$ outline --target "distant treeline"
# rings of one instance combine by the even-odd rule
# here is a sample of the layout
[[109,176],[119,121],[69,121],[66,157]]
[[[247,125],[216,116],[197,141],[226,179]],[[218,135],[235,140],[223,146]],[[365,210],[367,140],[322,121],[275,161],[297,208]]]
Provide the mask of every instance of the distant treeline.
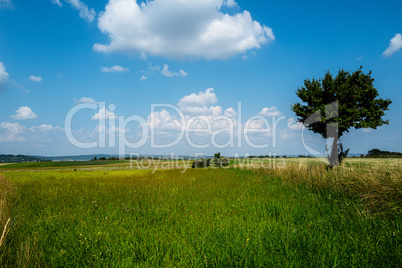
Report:
[[98,157],[100,158],[95,157],[90,161],[109,161],[126,160],[139,160],[143,159],[154,160],[161,160],[164,158],[160,157],[151,157],[134,156],[130,157],[125,157],[121,158],[117,157],[108,157],[110,158],[102,157]]
[[373,150],[369,150],[366,156],[366,157],[375,158],[389,158],[402,157],[402,153],[398,152],[394,152],[384,151],[377,149],[371,149]]
[[12,163],[31,162],[46,162],[50,160],[46,160],[35,157],[24,155],[10,155],[0,154],[0,163]]

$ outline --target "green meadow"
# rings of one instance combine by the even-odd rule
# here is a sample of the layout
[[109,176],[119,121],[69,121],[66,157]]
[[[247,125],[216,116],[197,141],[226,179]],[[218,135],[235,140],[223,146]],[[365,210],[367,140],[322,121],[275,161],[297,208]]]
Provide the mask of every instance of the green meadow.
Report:
[[87,165],[73,169],[62,169],[68,164],[53,164],[45,171],[42,163],[14,166],[2,166],[0,173],[0,267],[312,267],[400,267],[402,263],[401,217],[402,183],[401,179],[402,161],[397,159],[348,159],[344,166],[327,171],[321,160],[280,159],[274,164],[268,163],[265,168],[258,168],[257,162],[245,163],[226,169],[196,169],[118,170],[119,163],[110,163],[110,169],[87,169]]

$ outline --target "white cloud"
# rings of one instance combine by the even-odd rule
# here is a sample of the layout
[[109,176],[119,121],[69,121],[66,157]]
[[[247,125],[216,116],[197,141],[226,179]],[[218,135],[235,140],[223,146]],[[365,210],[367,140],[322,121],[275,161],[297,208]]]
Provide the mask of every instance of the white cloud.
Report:
[[237,115],[236,111],[231,107],[227,109],[226,109],[224,113],[225,116],[232,117],[236,117]]
[[112,67],[107,68],[109,67],[101,67],[101,71],[104,72],[125,72],[131,70],[128,68],[124,68],[118,65],[116,65]]
[[147,79],[148,78],[144,75],[142,75],[140,79],[142,81]]
[[259,114],[259,115],[267,117],[273,117],[280,116],[283,114],[277,109],[278,108],[274,106],[272,107],[266,108],[268,107],[263,108]]
[[389,46],[383,53],[384,56],[389,57],[402,48],[402,35],[399,33],[398,33],[390,40],[390,44]]
[[167,64],[164,64],[164,66],[162,70],[161,71],[162,74],[167,77],[171,77],[179,75],[182,76],[186,76],[189,74],[187,73],[183,70],[179,70],[179,72],[173,72],[169,71],[169,68]]
[[211,106],[209,107],[205,106],[201,107],[195,106],[183,106],[179,108],[183,113],[187,114],[196,115],[214,115],[219,116],[217,115],[222,115],[222,107],[218,106]]
[[179,71],[179,75],[183,76],[187,76],[188,74],[188,73],[181,69]]
[[297,121],[293,118],[289,118],[287,121],[288,128],[291,130],[296,131],[301,130],[303,128],[303,124],[300,122],[295,122]]
[[191,58],[226,59],[253,49],[258,49],[263,45],[275,40],[272,29],[253,20],[248,10],[234,15],[225,14],[221,10],[221,6],[234,7],[236,2],[231,0],[156,0],[143,2],[139,5],[136,0],[109,0],[104,12],[100,13],[98,21],[98,27],[103,33],[108,34],[111,41],[110,44],[95,44],[93,50],[106,53],[118,51],[135,51],[142,55],[148,54],[162,56],[170,58]]
[[[96,16],[96,13],[93,8],[89,8],[86,4],[79,0],[66,0],[64,1],[70,4],[70,5],[79,11],[79,16],[85,20],[89,22],[92,22]],[[62,7],[62,4],[60,0],[51,0],[52,3],[59,6],[60,7]]]
[[10,0],[0,0],[0,8],[12,8],[14,7],[12,1]]
[[30,77],[29,75],[29,80],[36,82],[41,82],[43,80],[42,77],[38,76],[31,75]]
[[79,10],[79,16],[89,22],[92,22],[94,19],[96,15],[96,13],[93,8],[88,8],[88,6],[84,3],[78,0],[64,0],[69,3],[75,8],[78,10]]
[[37,119],[38,117],[32,110],[30,107],[25,106],[21,106],[17,111],[16,109],[16,113],[15,115],[11,115],[11,119],[18,120],[24,120],[33,119]]
[[39,126],[33,126],[28,129],[24,126],[18,123],[2,122],[0,125],[0,142],[22,142],[27,140],[32,141],[37,145],[37,143],[48,142],[52,140],[46,135],[49,133],[58,133],[57,136],[58,138],[64,129],[59,126],[54,126],[50,124],[43,124]]
[[[204,92],[202,91],[197,94],[192,94],[184,97],[179,101],[178,105],[185,118],[180,118],[181,115],[175,113],[171,114],[168,110],[163,109],[148,116],[148,128],[156,130],[156,134],[169,136],[176,135],[181,130],[186,130],[202,129],[203,133],[197,133],[194,135],[199,136],[210,135],[210,132],[206,132],[203,130],[210,129],[211,131],[220,130],[219,133],[224,134],[228,134],[227,130],[230,126],[237,127],[237,114],[232,107],[228,108],[223,112],[222,106],[215,105],[217,106],[211,105],[218,101],[212,89],[208,89]],[[154,117],[154,121],[152,122],[152,116]],[[181,119],[185,119],[183,123]]]
[[114,112],[111,111],[105,108],[101,108],[95,115],[93,115],[91,119],[94,120],[102,120],[111,118],[115,118],[117,117]]
[[34,126],[29,129],[33,132],[46,132],[61,131],[64,129],[59,126],[54,126],[50,124],[43,124],[39,126]]
[[51,0],[52,3],[58,5],[60,7],[62,7],[62,2],[61,4],[60,0]]
[[[251,130],[250,134],[253,134],[252,130],[258,130],[260,131],[256,133],[260,134],[271,136],[271,130],[270,123],[265,119],[264,121],[263,118],[258,118],[258,115],[257,118],[248,120],[245,124],[245,129],[246,127],[249,132]],[[254,134],[256,134],[255,131]]]
[[175,131],[180,130],[182,126],[180,120],[179,120],[171,115],[170,114],[169,112],[164,109],[161,111],[155,112],[150,114],[147,121],[150,128],[153,129],[157,129],[161,131],[170,131],[174,130]]
[[214,92],[213,93],[214,89],[213,88],[209,88],[204,92],[201,91],[197,94],[194,93],[190,95],[188,95],[179,100],[178,105],[180,108],[188,106],[196,106],[201,107],[205,106],[212,105],[218,102],[218,100]]
[[79,99],[75,98],[74,101],[77,104],[87,103],[94,104],[98,104],[98,102],[93,99],[89,97],[83,97]]
[[4,65],[1,61],[0,63],[0,82],[4,82],[8,80],[9,75],[6,70]]
[[26,128],[18,123],[3,122],[1,123],[0,124],[0,142],[10,142],[21,141],[25,141],[25,137],[19,135],[25,132]]
[[286,129],[282,129],[280,132],[280,137],[282,140],[286,140],[292,138],[296,136],[295,133]]
[[8,80],[9,74],[8,74],[4,65],[1,61],[0,63],[0,92],[2,92],[6,90],[6,83]]
[[236,4],[235,0],[225,0],[224,2],[224,6],[225,5],[228,7],[233,7],[237,6],[237,2]]
[[153,72],[158,71],[160,71],[160,66],[159,65],[153,66],[151,62],[147,65],[149,66],[149,70]]

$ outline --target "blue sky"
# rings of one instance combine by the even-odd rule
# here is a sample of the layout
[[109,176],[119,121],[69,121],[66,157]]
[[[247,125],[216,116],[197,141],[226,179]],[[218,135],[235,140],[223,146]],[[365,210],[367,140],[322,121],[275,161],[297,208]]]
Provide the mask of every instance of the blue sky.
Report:
[[[114,132],[116,145],[121,141],[118,136],[123,133],[131,143],[138,144],[143,128],[154,131],[157,144],[173,142],[183,128],[178,112],[165,106],[155,111],[156,124],[150,122],[152,104],[170,104],[182,111],[186,120],[199,115],[211,121],[218,116],[227,116],[233,120],[235,130],[248,124],[254,129],[266,129],[251,135],[252,144],[268,145],[260,149],[249,144],[241,137],[242,145],[238,146],[238,136],[234,136],[235,144],[217,148],[211,142],[211,133],[190,134],[192,143],[210,145],[195,149],[185,138],[167,148],[152,148],[149,141],[136,148],[125,148],[125,153],[158,154],[188,154],[221,152],[225,155],[243,154],[303,154],[307,152],[303,142],[300,126],[296,124],[290,105],[298,101],[295,92],[306,78],[321,78],[327,70],[334,74],[341,68],[354,71],[362,65],[365,72],[372,70],[380,97],[393,100],[386,117],[391,123],[374,130],[353,130],[342,138],[345,145],[353,153],[364,153],[373,148],[402,152],[401,130],[402,98],[402,38],[401,1],[310,1],[156,0],[145,3],[133,0],[46,0],[42,1],[0,0],[0,153],[49,155],[65,155],[103,153],[119,153],[119,146],[108,146]],[[108,144],[85,149],[77,147],[66,138],[65,117],[74,106],[92,103],[105,112],[107,122],[104,129],[96,117],[97,110],[83,109],[73,117],[71,129],[75,139],[81,142],[97,142],[104,132]],[[131,122],[123,129],[109,125],[108,121],[120,116],[127,118],[134,115],[144,118],[146,124]],[[319,136],[305,131],[304,142],[321,153],[325,143]],[[226,133],[221,133],[215,137],[221,146],[231,138]],[[261,125],[260,119],[248,121],[253,116],[264,117],[271,126]],[[211,125],[214,132],[225,126],[216,122]],[[272,129],[272,121],[282,116],[276,129]],[[114,110],[107,109],[111,103],[115,106]],[[241,101],[241,112],[237,106]]]

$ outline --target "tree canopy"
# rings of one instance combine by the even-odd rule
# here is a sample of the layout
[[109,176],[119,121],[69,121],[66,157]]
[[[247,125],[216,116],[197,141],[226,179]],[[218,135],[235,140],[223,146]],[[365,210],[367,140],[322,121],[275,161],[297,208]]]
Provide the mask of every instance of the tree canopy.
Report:
[[[303,86],[295,92],[302,102],[292,105],[292,111],[296,113],[298,121],[304,123],[309,130],[321,134],[323,138],[334,138],[334,140],[331,157],[338,153],[337,144],[339,138],[351,128],[371,128],[375,129],[380,126],[390,121],[382,119],[388,107],[392,102],[390,99],[385,99],[379,98],[378,90],[373,86],[374,79],[371,77],[372,73],[364,74],[361,66],[358,70],[352,73],[341,68],[335,78],[328,70],[323,78],[319,79],[306,79]],[[331,165],[337,165],[338,161],[334,161]]]

